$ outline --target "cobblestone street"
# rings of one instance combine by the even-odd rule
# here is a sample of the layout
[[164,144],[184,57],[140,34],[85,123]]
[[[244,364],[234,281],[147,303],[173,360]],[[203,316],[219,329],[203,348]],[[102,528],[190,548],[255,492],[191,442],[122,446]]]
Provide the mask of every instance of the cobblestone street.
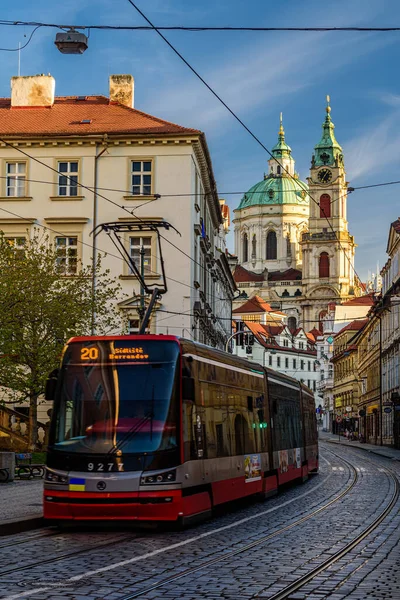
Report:
[[[400,463],[348,447],[321,443],[321,472],[304,484],[292,487],[265,503],[249,502],[230,508],[208,522],[184,531],[108,529],[59,531],[49,528],[2,538],[0,546],[1,558],[1,597],[9,599],[26,598],[84,600],[114,600],[172,598],[187,600],[199,598],[288,598],[292,600],[329,598],[335,600],[347,598],[366,599],[398,598],[400,594],[398,575],[400,559],[400,524],[398,490]],[[376,520],[388,508],[389,512],[378,526],[331,564],[326,566],[295,592],[288,591],[287,586],[334,557]]]

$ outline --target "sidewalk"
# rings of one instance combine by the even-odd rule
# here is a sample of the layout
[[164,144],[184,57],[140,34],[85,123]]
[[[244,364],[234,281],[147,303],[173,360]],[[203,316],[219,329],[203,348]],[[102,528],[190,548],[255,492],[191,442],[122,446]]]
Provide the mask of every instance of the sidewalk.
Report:
[[382,446],[371,444],[365,443],[361,443],[358,441],[350,441],[341,435],[339,440],[339,435],[328,432],[319,431],[318,435],[320,440],[333,443],[340,444],[344,446],[350,446],[362,450],[387,458],[394,460],[400,460],[400,450],[387,446]]
[[12,482],[0,484],[0,536],[9,535],[28,530],[37,528],[43,525],[42,497],[43,493],[43,479],[33,479],[31,480],[16,480]]

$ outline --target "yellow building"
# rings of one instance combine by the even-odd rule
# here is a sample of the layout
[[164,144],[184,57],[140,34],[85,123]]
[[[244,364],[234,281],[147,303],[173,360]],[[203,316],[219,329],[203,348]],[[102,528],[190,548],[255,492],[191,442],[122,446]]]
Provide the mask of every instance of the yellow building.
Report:
[[358,374],[360,394],[359,403],[359,410],[360,432],[367,443],[382,444],[382,427],[380,422],[382,413],[381,398],[381,321],[381,317],[371,311],[371,317],[356,337],[354,341],[357,347]]
[[354,339],[357,334],[367,323],[367,319],[361,319],[353,321],[341,329],[337,334],[334,341],[333,356],[331,360],[334,366],[333,398],[334,406],[334,416],[333,431],[346,430],[358,431],[359,427],[358,412],[358,406],[360,391],[357,364],[358,357],[357,352],[357,346],[354,342]]

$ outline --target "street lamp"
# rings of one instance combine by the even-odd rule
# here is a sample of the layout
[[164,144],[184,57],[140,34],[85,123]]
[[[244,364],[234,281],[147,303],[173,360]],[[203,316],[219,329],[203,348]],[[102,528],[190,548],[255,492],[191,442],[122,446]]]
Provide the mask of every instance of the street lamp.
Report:
[[72,27],[67,31],[60,32],[56,34],[55,44],[60,52],[64,54],[83,54],[88,47],[88,39],[86,35],[75,30],[76,28]]

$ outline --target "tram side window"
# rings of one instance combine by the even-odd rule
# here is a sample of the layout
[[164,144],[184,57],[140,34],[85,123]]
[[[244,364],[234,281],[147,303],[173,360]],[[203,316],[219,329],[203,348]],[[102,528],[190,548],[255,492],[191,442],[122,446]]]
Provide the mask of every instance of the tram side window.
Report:
[[316,421],[314,399],[308,395],[304,394],[303,398],[304,414],[305,438],[305,445],[312,445],[317,443]]
[[194,429],[193,424],[195,420],[194,414],[195,412],[195,406],[193,402],[183,400],[183,428],[184,450],[184,457],[185,461],[197,458],[196,453],[195,441],[194,434]]
[[274,425],[273,432],[274,446],[274,450],[281,450],[300,447],[302,446],[302,432],[299,394],[293,389],[293,396],[289,399],[285,396],[288,392],[287,388],[282,388],[281,386],[273,385],[271,391],[271,402]]

